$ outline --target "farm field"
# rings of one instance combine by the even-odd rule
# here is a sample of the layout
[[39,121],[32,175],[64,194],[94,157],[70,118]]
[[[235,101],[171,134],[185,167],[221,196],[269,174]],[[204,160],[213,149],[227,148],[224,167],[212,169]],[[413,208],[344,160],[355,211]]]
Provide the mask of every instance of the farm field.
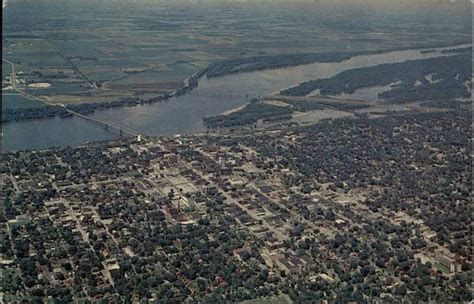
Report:
[[[169,93],[183,87],[185,79],[211,64],[225,60],[260,56],[341,51],[365,51],[435,45],[444,40],[447,45],[470,40],[470,28],[466,27],[467,22],[451,22],[449,16],[451,8],[426,13],[426,8],[414,9],[402,14],[396,9],[387,11],[386,15],[372,14],[371,8],[349,7],[342,9],[336,5],[317,6],[301,3],[294,5],[271,5],[260,2],[244,6],[237,3],[210,3],[199,5],[187,2],[174,3],[167,1],[154,6],[145,1],[139,3],[118,1],[88,1],[61,3],[51,0],[37,2],[23,0],[10,2],[3,19],[3,58],[15,63],[20,88],[27,88],[30,93],[59,103],[63,100],[76,103],[109,102],[112,95],[117,100],[131,96],[142,99]],[[50,83],[48,88],[30,89],[28,85],[38,83]],[[8,78],[8,71],[2,68],[2,80]],[[51,14],[60,7],[62,14]],[[428,28],[425,24],[437,24]],[[470,18],[467,13],[461,18]]]
[[30,99],[18,94],[12,94],[14,93],[10,94],[2,94],[2,110],[7,109],[8,109],[31,108],[44,106],[44,104],[39,101],[34,100]]

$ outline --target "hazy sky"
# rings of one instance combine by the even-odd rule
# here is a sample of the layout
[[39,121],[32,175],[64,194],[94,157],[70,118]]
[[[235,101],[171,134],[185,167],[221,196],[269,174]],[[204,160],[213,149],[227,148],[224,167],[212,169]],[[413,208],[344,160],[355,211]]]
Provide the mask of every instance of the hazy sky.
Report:
[[[349,6],[365,6],[377,8],[378,7],[384,7],[401,8],[406,9],[426,6],[444,8],[450,6],[468,6],[469,11],[472,11],[474,0],[76,0],[79,2],[110,2],[131,3],[144,4],[151,3],[184,4],[216,3],[225,4],[237,4],[242,5],[254,3],[262,4],[269,3],[267,4],[276,3],[286,5],[290,5],[294,7],[311,5],[334,6],[344,5]],[[2,11],[5,11],[5,7],[15,2],[27,2],[44,1],[67,2],[71,0],[2,0],[3,7]]]

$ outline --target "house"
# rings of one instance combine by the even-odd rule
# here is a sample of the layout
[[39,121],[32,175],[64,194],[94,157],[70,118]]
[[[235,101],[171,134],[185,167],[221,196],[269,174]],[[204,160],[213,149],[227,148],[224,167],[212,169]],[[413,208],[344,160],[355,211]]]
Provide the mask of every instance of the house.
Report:
[[455,260],[449,257],[445,254],[439,251],[435,254],[436,261],[443,267],[447,269],[451,272],[460,272],[461,270],[461,264],[456,262]]
[[283,241],[274,239],[272,239],[265,242],[266,247],[271,250],[275,250],[275,249],[283,247],[284,244]]
[[301,272],[301,268],[297,261],[297,260],[290,256],[291,257],[282,256],[274,261],[274,263],[275,267],[286,275],[291,274],[297,274]]

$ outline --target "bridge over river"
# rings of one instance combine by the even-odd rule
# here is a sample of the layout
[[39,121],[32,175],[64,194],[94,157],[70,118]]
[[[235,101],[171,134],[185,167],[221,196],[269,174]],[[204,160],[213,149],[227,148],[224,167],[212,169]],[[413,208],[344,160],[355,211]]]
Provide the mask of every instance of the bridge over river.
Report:
[[1,60],[5,62],[11,66],[11,75],[10,77],[12,89],[22,96],[26,98],[36,100],[50,106],[62,107],[66,110],[68,114],[76,116],[88,121],[102,125],[106,130],[115,131],[122,136],[126,135],[129,136],[139,136],[140,133],[130,128],[120,125],[116,123],[100,119],[92,118],[72,110],[68,109],[62,104],[56,104],[28,93],[20,89],[16,85],[17,83],[16,78],[15,65],[11,61],[4,59]]

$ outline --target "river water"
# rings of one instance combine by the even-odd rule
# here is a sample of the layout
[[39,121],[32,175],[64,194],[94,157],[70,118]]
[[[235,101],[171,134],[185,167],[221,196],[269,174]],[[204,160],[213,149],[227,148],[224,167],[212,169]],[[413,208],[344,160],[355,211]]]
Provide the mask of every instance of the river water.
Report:
[[[372,66],[384,63],[390,63],[429,58],[440,56],[440,47],[437,52],[423,53],[418,50],[410,50],[396,51],[373,55],[356,56],[350,59],[341,62],[323,63],[316,63],[294,67],[229,75],[217,78],[201,78],[197,87],[186,95],[174,98],[158,103],[125,108],[114,108],[95,112],[91,117],[116,123],[137,131],[144,135],[159,136],[167,136],[175,134],[188,134],[201,132],[206,130],[201,118],[215,115],[243,105],[251,98],[271,94],[292,86],[307,80],[331,77],[347,69]],[[3,125],[3,151],[45,148],[53,146],[68,146],[86,142],[116,138],[117,134],[106,130],[101,126],[76,117],[70,118],[58,118],[10,123]],[[449,49],[454,47],[443,48]]]

